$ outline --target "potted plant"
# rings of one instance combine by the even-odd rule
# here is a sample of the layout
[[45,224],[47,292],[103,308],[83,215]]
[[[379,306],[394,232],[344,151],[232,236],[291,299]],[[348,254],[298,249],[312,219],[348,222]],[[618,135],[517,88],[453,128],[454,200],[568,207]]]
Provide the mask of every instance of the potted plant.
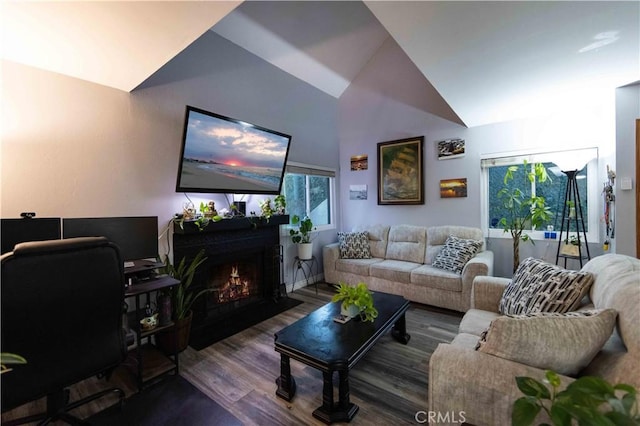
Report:
[[280,214],[281,215],[285,214],[286,202],[285,196],[282,194],[278,194],[274,199],[274,205],[276,214]]
[[636,389],[626,384],[611,385],[600,377],[584,376],[579,378],[567,386],[565,390],[558,392],[561,383],[560,378],[555,372],[548,370],[545,373],[545,382],[552,386],[551,392],[545,384],[529,377],[516,377],[516,382],[520,391],[525,395],[514,402],[512,416],[512,424],[516,426],[527,426],[532,424],[540,412],[544,410],[555,426],[586,425],[632,425],[639,424],[640,420],[636,398]]
[[187,266],[185,257],[178,263],[177,267],[171,264],[168,256],[165,256],[163,272],[180,281],[180,283],[172,288],[170,292],[172,311],[174,326],[166,330],[160,331],[156,336],[156,341],[159,347],[169,354],[174,354],[185,350],[188,345],[191,327],[191,322],[193,314],[191,310],[192,305],[198,298],[207,293],[213,291],[210,289],[204,289],[195,294],[190,289],[196,271],[199,266],[207,260],[204,249],[199,251],[192,261]]
[[560,250],[562,254],[573,256],[579,256],[580,252],[580,247],[581,243],[578,238],[578,234],[573,234],[567,236],[563,242],[563,244]]
[[259,204],[261,211],[261,216],[265,218],[268,223],[270,221],[269,220],[274,213],[274,211],[271,204],[271,198],[267,198],[259,202]]
[[345,283],[340,282],[337,288],[337,293],[333,296],[332,301],[337,302],[341,301],[341,314],[351,318],[353,318],[359,315],[363,321],[369,321],[373,322],[378,315],[378,311],[373,305],[373,298],[371,293],[364,282],[360,282],[355,286],[351,286]]
[[533,240],[525,233],[525,229],[540,229],[544,223],[551,218],[551,212],[543,196],[527,196],[525,191],[517,186],[521,183],[525,188],[535,181],[544,182],[550,179],[543,164],[539,163],[529,164],[526,160],[523,164],[524,173],[521,182],[515,183],[516,175],[520,170],[518,166],[509,166],[503,179],[504,187],[496,194],[502,202],[502,207],[509,213],[500,219],[499,224],[503,227],[503,231],[511,234],[513,241],[513,272],[515,272],[519,264],[519,241],[529,241],[534,244]]
[[298,229],[290,229],[289,232],[293,243],[298,245],[298,255],[299,259],[312,259],[312,253],[311,232],[314,228],[311,220],[308,216],[301,220],[297,214],[291,217],[291,225],[298,225]]

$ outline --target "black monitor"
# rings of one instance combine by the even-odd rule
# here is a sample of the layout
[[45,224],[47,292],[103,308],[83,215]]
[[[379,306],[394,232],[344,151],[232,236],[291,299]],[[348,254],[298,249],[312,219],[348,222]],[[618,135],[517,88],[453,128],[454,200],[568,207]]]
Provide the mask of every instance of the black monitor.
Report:
[[12,251],[15,245],[23,242],[34,241],[53,240],[61,238],[61,218],[10,218],[4,219],[4,217],[1,221],[0,237],[1,241],[1,253],[3,254]]
[[126,263],[146,259],[156,259],[158,255],[158,216],[140,216],[138,217],[112,217],[90,218],[62,218],[62,234],[64,238],[91,236],[104,236],[114,243],[119,247],[123,261]]

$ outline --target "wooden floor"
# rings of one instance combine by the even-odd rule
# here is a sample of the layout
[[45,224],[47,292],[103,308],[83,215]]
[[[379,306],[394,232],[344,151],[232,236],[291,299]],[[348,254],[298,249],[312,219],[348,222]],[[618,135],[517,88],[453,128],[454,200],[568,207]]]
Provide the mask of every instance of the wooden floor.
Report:
[[[304,300],[302,304],[200,351],[189,348],[180,355],[181,375],[247,425],[322,425],[311,414],[322,402],[322,374],[318,371],[292,359],[290,368],[298,386],[293,401],[287,402],[277,397],[275,380],[279,374],[280,355],[274,351],[274,333],[328,302],[333,292],[332,287],[320,283],[317,296],[313,287],[299,289],[289,296]],[[413,303],[406,314],[407,331],[412,337],[406,346],[395,341],[388,332],[350,372],[350,399],[361,409],[350,424],[355,425],[415,424],[415,412],[427,409],[428,365],[430,356],[439,343],[451,341],[456,333],[463,314]],[[95,391],[97,385],[90,380],[82,383],[74,392],[81,393]],[[24,415],[27,410],[23,405],[17,414],[10,412],[2,416],[3,420],[19,415]],[[91,406],[84,408],[88,414],[101,407]],[[134,391],[131,382],[124,384],[128,393]],[[79,410],[78,415],[89,415]]]

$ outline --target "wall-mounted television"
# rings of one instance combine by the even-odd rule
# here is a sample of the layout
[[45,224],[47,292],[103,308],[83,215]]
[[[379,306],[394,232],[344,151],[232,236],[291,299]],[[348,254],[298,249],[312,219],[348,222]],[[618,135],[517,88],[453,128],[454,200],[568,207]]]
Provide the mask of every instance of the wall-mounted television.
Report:
[[187,105],[176,188],[177,192],[229,193],[240,194],[280,194],[291,140],[291,136],[283,133],[193,107]]

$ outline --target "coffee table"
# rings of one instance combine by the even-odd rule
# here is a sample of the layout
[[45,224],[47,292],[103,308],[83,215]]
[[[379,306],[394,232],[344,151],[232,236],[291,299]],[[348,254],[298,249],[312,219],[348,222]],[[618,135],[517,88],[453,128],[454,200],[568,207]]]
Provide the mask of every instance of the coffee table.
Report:
[[[281,330],[275,334],[275,350],[281,354],[280,375],[276,381],[278,386],[276,395],[290,402],[296,393],[296,384],[290,369],[290,359],[296,360],[323,372],[323,388],[322,405],[313,412],[313,416],[328,424],[335,422],[349,422],[360,408],[349,400],[349,371],[391,327],[393,338],[406,345],[411,337],[406,332],[405,313],[409,306],[409,301],[400,296],[377,292],[373,293],[374,304],[379,314],[373,323],[353,319],[342,325],[332,320],[340,311],[340,302],[329,303]],[[339,379],[338,388],[338,402],[334,401],[333,374],[337,370]]]

